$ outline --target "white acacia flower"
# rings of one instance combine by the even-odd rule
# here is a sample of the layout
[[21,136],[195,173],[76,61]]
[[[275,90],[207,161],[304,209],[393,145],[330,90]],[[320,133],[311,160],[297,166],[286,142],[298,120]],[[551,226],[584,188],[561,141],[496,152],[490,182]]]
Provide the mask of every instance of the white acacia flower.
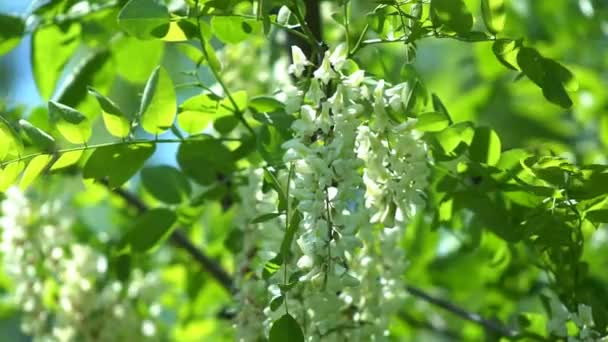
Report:
[[302,50],[298,46],[295,45],[291,46],[292,59],[293,63],[289,67],[289,73],[293,74],[297,77],[301,77],[306,67],[307,66],[312,64],[306,57]]
[[314,78],[319,80],[323,84],[328,84],[330,80],[337,76],[336,72],[333,69],[329,57],[330,57],[328,52],[326,52],[320,67],[316,70],[315,70],[313,74]]

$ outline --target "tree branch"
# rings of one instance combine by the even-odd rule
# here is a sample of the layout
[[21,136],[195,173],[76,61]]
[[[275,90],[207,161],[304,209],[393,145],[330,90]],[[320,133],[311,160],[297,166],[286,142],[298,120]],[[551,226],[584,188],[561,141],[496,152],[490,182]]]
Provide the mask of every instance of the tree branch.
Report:
[[[231,275],[225,270],[213,259],[206,254],[199,248],[193,244],[183,231],[178,229],[174,230],[170,237],[171,243],[185,251],[196,261],[225,289],[232,294],[234,291],[234,282]],[[141,214],[149,210],[146,204],[141,201],[135,194],[121,188],[111,189],[117,195],[124,199],[127,203],[133,207]],[[110,187],[107,181],[101,181],[106,187],[110,188]]]
[[453,303],[449,301],[439,298],[433,296],[420,289],[410,285],[406,285],[406,289],[411,295],[443,309],[461,318],[477,324],[483,327],[486,331],[491,332],[510,339],[518,339],[523,337],[527,337],[536,340],[542,341],[546,340],[542,336],[528,332],[522,332],[508,328],[495,320],[487,319],[476,313],[469,312]]

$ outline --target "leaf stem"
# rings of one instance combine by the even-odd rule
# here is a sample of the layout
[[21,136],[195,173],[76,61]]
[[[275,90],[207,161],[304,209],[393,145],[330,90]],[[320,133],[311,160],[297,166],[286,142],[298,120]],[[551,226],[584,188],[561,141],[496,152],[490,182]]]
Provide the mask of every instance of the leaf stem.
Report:
[[[231,103],[234,109],[234,113],[237,118],[254,137],[256,136],[256,133],[253,129],[245,119],[242,111],[238,106],[231,93],[224,82],[219,72],[213,65],[213,63],[208,63],[208,67],[214,76],[216,80]],[[201,45],[201,49],[204,56],[207,61],[209,61],[209,56],[208,52],[206,48],[206,42],[202,32],[200,21],[200,16],[197,16],[197,20],[198,32]]]

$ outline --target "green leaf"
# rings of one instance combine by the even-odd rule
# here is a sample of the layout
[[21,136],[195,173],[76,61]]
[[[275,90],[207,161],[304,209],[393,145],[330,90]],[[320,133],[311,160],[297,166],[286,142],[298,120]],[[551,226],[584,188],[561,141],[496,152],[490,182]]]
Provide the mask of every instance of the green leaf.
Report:
[[470,158],[474,161],[481,163],[487,164],[492,166],[497,164],[499,162],[501,153],[501,144],[500,139],[496,132],[490,128],[486,127],[477,127],[474,136],[470,146]]
[[159,66],[152,73],[149,78],[144,90],[140,106],[140,118],[143,129],[152,134],[161,134],[172,126],[175,118],[176,110],[176,96],[173,84],[167,71],[163,68]]
[[25,23],[23,19],[19,17],[9,16],[11,15],[0,14],[0,56],[6,54],[18,45],[25,31]]
[[189,134],[195,134],[200,132],[207,127],[212,120],[218,109],[219,104],[220,103],[207,94],[202,94],[190,98],[180,105],[177,118],[179,127]]
[[450,115],[447,109],[439,97],[439,96],[433,93],[432,96],[432,103],[434,111],[437,112],[443,113],[448,119],[450,124],[452,124],[452,120]]
[[282,213],[276,212],[274,213],[270,213],[262,214],[251,220],[251,223],[254,224],[265,222],[273,219],[282,215]]
[[49,101],[48,106],[50,116],[54,122],[59,132],[70,142],[76,144],[83,144],[87,142],[91,135],[92,131],[88,118],[80,112],[68,106],[53,101]]
[[444,113],[438,112],[430,112],[428,113],[424,113],[419,116],[414,126],[413,127],[417,130],[424,132],[436,132],[441,131],[449,126],[449,119]]
[[178,149],[177,158],[178,164],[185,174],[196,182],[202,185],[208,185],[217,181],[219,177],[223,177],[234,170],[234,162],[230,150],[219,141],[211,139],[204,139],[200,140],[194,140],[183,142]]
[[23,145],[18,135],[13,128],[9,122],[7,121],[0,115],[0,161],[4,161],[6,159],[11,157],[15,158],[19,157],[23,151]]
[[78,60],[77,64],[71,68],[69,73],[62,78],[64,80],[58,86],[54,96],[55,101],[71,107],[77,107],[86,99],[87,93],[87,86],[91,85],[102,86],[105,88],[110,86],[114,76],[114,71],[111,64],[107,62],[110,60],[110,52],[105,49],[96,49],[87,53]]
[[555,61],[544,57],[535,49],[526,47],[520,49],[517,55],[517,61],[523,73],[543,90],[543,94],[548,101],[559,105],[564,108],[570,108],[573,103],[565,89],[576,89],[576,84],[573,74],[567,69]]
[[218,115],[230,115],[234,114],[238,110],[239,112],[243,112],[246,110],[248,102],[248,96],[246,91],[239,91],[232,93],[232,98],[236,104],[236,109],[231,100],[227,97],[222,100],[220,104],[220,107],[218,111]]
[[29,163],[27,167],[24,172],[20,182],[20,188],[23,190],[27,189],[41,173],[48,164],[52,159],[52,156],[47,154],[43,155],[39,155],[33,158]]
[[280,131],[273,126],[265,125],[260,128],[257,138],[257,143],[258,151],[263,158],[271,165],[277,165],[281,164],[284,153],[283,144],[289,137],[282,135]]
[[489,32],[495,35],[503,30],[504,28],[506,17],[506,10],[504,0],[481,0],[482,18],[483,16],[484,23]]
[[119,138],[124,138],[128,136],[130,132],[131,124],[124,113],[112,100],[98,92],[93,87],[88,87],[88,92],[96,98],[102,110],[102,117],[107,130],[112,135]]
[[272,299],[269,304],[271,311],[275,311],[282,305],[284,301],[284,296],[282,295],[280,295],[273,298]]
[[239,120],[235,115],[225,115],[227,116],[222,116],[216,119],[213,124],[214,129],[219,133],[224,135],[229,133],[230,132],[235,128],[238,126]]
[[513,70],[520,70],[517,62],[517,56],[519,51],[521,47],[521,41],[519,41],[508,39],[499,39],[494,42],[492,46],[492,50],[494,54],[500,63],[509,68]]
[[60,78],[63,71],[64,67],[80,43],[81,35],[81,29],[79,24],[74,23],[66,27],[61,27],[54,25],[38,29],[33,33],[31,41],[31,61],[34,79],[38,88],[41,97],[46,100],[50,99]]
[[[140,84],[146,82],[150,74],[161,62],[164,50],[164,42],[157,40],[150,40],[144,41],[136,39],[132,37],[124,37],[113,44],[112,55],[116,67],[115,71],[122,78],[130,82]],[[140,57],[145,54],[145,58]]]
[[61,155],[57,161],[55,162],[51,168],[51,171],[57,170],[63,168],[73,165],[79,161],[83,153],[83,150],[76,150],[72,151],[69,151],[61,154]]
[[34,145],[43,151],[52,151],[55,146],[55,140],[49,134],[34,126],[26,120],[19,120],[19,125],[26,135]]
[[83,170],[83,178],[99,180],[107,179],[108,183],[112,188],[116,188],[131,178],[136,172],[140,170],[144,163],[153,153],[155,149],[155,145],[151,143],[140,143],[136,144],[122,144],[98,147],[89,158],[86,163]]
[[125,248],[129,248],[132,252],[143,253],[151,251],[169,236],[177,219],[177,215],[171,210],[164,208],[156,208],[148,211],[138,217],[123,239],[122,244]]
[[466,34],[471,30],[473,23],[473,17],[462,0],[432,0],[430,10],[431,17],[434,27],[444,32],[454,32],[460,34]]
[[290,314],[286,313],[281,317],[273,323],[269,333],[269,342],[304,342],[304,336],[301,328],[299,324]]
[[262,26],[261,22],[254,19],[246,19],[241,17],[231,16],[214,16],[211,20],[211,27],[216,37],[222,42],[230,44],[235,44],[244,41],[252,34],[257,34],[261,32]]
[[4,192],[10,187],[14,184],[19,175],[24,168],[25,167],[25,163],[21,161],[19,161],[8,164],[4,169],[0,170],[0,192]]
[[130,34],[140,39],[151,39],[163,37],[166,35],[169,29],[170,16],[166,7],[160,1],[154,0],[130,0],[121,10],[118,15],[118,23],[121,28]]
[[261,113],[266,112],[273,112],[284,108],[285,106],[283,103],[273,97],[267,96],[258,96],[250,99],[249,102],[248,107],[254,111]]
[[469,145],[473,138],[474,134],[474,130],[469,122],[462,122],[453,125],[446,129],[436,134],[435,137],[442,149],[444,154],[450,154],[462,143]]
[[169,204],[178,204],[188,199],[192,191],[190,183],[188,181],[180,171],[173,167],[162,165],[163,166],[146,167],[141,172],[141,176],[142,184],[150,194],[159,200]]

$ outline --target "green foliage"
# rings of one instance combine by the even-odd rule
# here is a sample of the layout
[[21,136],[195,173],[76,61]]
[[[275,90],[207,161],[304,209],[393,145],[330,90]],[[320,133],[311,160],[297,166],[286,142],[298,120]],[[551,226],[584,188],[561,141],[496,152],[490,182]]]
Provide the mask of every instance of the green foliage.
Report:
[[304,336],[300,327],[298,323],[290,314],[286,313],[274,323],[270,331],[269,342],[289,341],[287,340],[296,342],[304,341]]
[[91,178],[99,181],[106,180],[111,188],[115,188],[121,185],[128,180],[137,172],[140,170],[146,160],[154,153],[155,145],[150,143],[139,143],[135,144],[126,144],[103,146],[96,149],[91,155],[87,161],[83,169],[83,177],[87,179]]
[[[234,340],[303,341],[307,339],[367,339],[382,317],[393,340],[435,340],[439,334],[466,341],[509,339],[594,341],[605,335],[608,324],[605,230],[608,219],[607,117],[605,36],[606,6],[596,1],[415,0],[411,1],[320,1],[327,13],[315,14],[314,1],[165,1],[130,0],[124,1],[34,1],[25,15],[0,14],[0,56],[9,53],[30,33],[32,80],[47,108],[11,104],[12,84],[2,84],[10,96],[0,104],[0,194],[11,199],[14,184],[41,202],[62,198],[76,215],[67,231],[74,243],[60,247],[63,259],[77,254],[75,245],[88,247],[108,258],[109,266],[101,281],[89,277],[90,293],[105,299],[100,290],[113,277],[125,285],[145,272],[158,272],[169,287],[162,297],[162,315],[140,304],[130,315],[162,322],[158,340]],[[403,287],[400,293],[387,288],[401,281],[432,288],[473,311],[482,322],[465,322],[414,301],[425,300]],[[41,285],[50,325],[55,324],[63,284],[49,276]],[[358,298],[379,285],[398,307],[390,318],[382,316],[388,309],[370,298],[347,305],[343,298]],[[430,173],[423,195],[416,181],[404,182],[420,171],[412,146],[419,143]],[[318,309],[353,324],[329,328],[314,321]],[[409,208],[392,197],[402,192],[422,200]],[[20,202],[19,207],[2,206],[2,217],[32,211]],[[22,285],[0,276],[0,287],[9,295]],[[328,252],[326,259],[301,252],[322,243]],[[396,231],[399,250],[392,252],[387,236]],[[505,322],[503,331],[483,325],[485,316],[493,323]],[[359,317],[365,306],[373,306],[377,317]],[[173,243],[188,253],[176,253],[166,246],[170,235]],[[403,249],[405,253],[388,262],[381,257]],[[29,227],[47,208],[22,221]],[[38,277],[48,264],[32,262]],[[361,175],[361,182],[348,182],[349,171]],[[302,308],[297,305],[313,299],[323,304]],[[81,184],[64,186],[70,178],[90,180]],[[291,45],[301,47],[302,56],[290,56]],[[319,181],[306,188],[295,185],[312,178]],[[342,157],[346,150],[357,161],[347,164]],[[358,129],[337,130],[334,125],[346,123]],[[402,159],[407,160],[396,174],[389,173]],[[50,253],[30,259],[55,260]],[[304,161],[296,154],[307,153],[314,162]],[[8,316],[20,308],[7,307],[2,310]],[[310,220],[310,207],[322,213]],[[336,176],[322,179],[320,169]],[[369,253],[369,259],[356,259],[358,253]],[[374,177],[383,178],[373,186],[368,181]],[[408,262],[402,273],[395,264]],[[235,314],[233,321],[216,318]],[[359,230],[347,231],[355,221]],[[361,267],[364,275],[352,276]]]
[[121,246],[126,250],[136,253],[143,253],[151,251],[161,243],[171,232],[177,217],[175,213],[169,209],[157,208],[148,211],[140,216],[139,216],[126,233],[121,242]]

